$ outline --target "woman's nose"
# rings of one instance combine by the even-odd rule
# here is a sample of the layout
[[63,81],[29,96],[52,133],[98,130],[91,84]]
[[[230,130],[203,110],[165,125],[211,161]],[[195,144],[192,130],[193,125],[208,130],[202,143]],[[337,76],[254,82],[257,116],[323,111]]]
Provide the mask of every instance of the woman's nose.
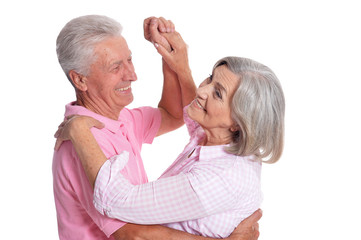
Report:
[[208,88],[207,90],[207,86],[201,86],[197,89],[196,93],[198,97],[202,99],[206,99],[208,95],[207,92]]

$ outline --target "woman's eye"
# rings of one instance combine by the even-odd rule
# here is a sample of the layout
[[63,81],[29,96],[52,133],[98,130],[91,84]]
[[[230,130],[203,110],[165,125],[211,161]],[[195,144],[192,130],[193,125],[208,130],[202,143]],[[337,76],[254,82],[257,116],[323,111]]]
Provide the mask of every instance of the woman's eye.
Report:
[[215,93],[218,98],[222,99],[222,95],[220,91],[219,90],[215,90]]

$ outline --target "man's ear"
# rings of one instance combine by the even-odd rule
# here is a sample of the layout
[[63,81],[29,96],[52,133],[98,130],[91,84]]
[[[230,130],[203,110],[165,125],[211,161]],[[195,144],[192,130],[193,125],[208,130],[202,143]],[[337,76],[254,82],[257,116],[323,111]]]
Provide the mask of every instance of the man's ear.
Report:
[[87,90],[86,77],[80,74],[73,70],[72,69],[69,73],[69,76],[73,84],[77,89],[81,91],[85,91]]

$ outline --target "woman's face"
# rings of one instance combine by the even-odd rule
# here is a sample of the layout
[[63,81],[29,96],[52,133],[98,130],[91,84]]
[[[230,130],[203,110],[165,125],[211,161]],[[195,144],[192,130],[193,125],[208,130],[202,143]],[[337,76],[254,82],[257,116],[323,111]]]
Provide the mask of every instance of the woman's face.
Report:
[[189,117],[200,124],[206,132],[208,132],[214,137],[227,137],[231,136],[231,129],[234,125],[234,122],[231,117],[231,102],[234,94],[239,84],[239,77],[229,70],[226,65],[221,65],[215,69],[212,75],[201,83],[197,91],[196,99],[192,102],[187,111]]

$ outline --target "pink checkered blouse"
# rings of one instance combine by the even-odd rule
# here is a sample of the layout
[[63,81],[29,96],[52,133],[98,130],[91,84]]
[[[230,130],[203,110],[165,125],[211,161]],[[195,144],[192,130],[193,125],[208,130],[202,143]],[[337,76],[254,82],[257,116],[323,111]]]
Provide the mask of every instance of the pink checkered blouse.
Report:
[[158,180],[140,185],[132,185],[119,171],[126,166],[128,159],[128,152],[113,157],[104,164],[98,174],[94,191],[94,205],[99,212],[113,218],[119,219],[126,222],[141,224],[162,224],[172,228],[207,237],[222,238],[229,236],[241,221],[250,215],[260,207],[262,199],[260,176],[261,172],[261,163],[252,157],[242,157],[224,152],[225,145],[211,146],[199,146],[198,144],[204,136],[204,131],[197,123],[189,119],[186,114],[184,118],[191,137],[190,142],[176,160],[163,174]]

